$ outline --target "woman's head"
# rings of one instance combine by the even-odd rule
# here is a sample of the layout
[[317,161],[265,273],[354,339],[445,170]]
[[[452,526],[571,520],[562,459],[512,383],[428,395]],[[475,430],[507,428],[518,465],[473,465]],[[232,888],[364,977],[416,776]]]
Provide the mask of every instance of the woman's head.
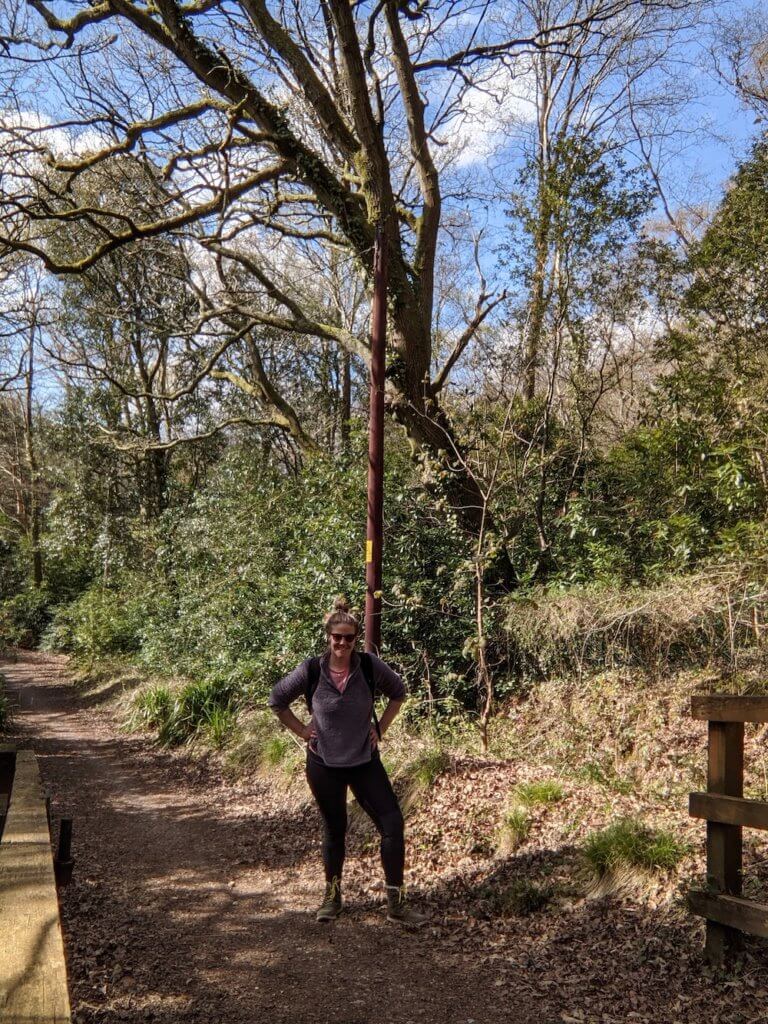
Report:
[[359,630],[359,621],[351,611],[348,601],[343,597],[338,597],[334,602],[333,609],[325,617],[324,624],[330,650],[339,657],[353,649]]

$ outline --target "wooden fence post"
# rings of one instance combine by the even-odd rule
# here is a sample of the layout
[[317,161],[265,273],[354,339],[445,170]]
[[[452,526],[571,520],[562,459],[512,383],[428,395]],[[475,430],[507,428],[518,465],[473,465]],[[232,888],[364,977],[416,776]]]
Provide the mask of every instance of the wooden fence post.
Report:
[[[708,792],[739,798],[743,797],[744,722],[709,721],[708,769]],[[712,894],[726,894],[740,897],[742,890],[742,826],[708,820],[707,825],[707,891]],[[741,934],[738,930],[707,919],[705,954],[710,962],[720,964],[728,953],[741,947]]]
[[708,788],[706,793],[691,793],[689,803],[690,816],[707,820],[707,885],[704,891],[690,891],[687,902],[693,912],[706,918],[706,956],[711,963],[721,964],[728,953],[740,949],[743,933],[768,938],[768,904],[742,898],[742,828],[747,827],[768,831],[768,802],[743,798],[744,744],[744,722],[768,724],[768,697],[711,694],[693,696],[691,709],[693,719],[708,722]]

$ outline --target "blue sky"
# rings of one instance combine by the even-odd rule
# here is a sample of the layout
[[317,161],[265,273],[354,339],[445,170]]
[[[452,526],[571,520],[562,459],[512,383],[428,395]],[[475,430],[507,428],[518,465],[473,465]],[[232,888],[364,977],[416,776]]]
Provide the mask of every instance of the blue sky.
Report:
[[714,137],[708,142],[692,148],[689,159],[697,161],[703,174],[713,188],[722,189],[738,163],[747,156],[752,142],[756,137],[761,127],[755,123],[755,112],[749,109],[728,89],[713,82],[712,93],[708,99],[707,110],[717,127],[721,138]]

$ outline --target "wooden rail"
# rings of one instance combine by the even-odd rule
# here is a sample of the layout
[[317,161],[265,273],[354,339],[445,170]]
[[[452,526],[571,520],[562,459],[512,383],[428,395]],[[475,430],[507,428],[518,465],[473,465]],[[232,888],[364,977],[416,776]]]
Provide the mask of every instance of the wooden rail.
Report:
[[[70,1024],[71,1018],[64,953],[48,823],[36,757],[33,752],[24,750],[15,753],[15,767],[4,829],[0,843],[0,1024]],[[7,775],[7,762],[5,773],[0,767],[0,786]],[[7,759],[7,752],[0,751],[0,762]]]
[[706,695],[692,697],[692,717],[708,722],[708,770],[707,793],[690,793],[689,815],[707,820],[707,890],[690,892],[688,899],[690,909],[707,920],[705,953],[710,963],[722,963],[727,953],[740,947],[742,932],[768,938],[768,905],[742,898],[742,827],[768,829],[768,802],[743,799],[744,741],[744,722],[768,723],[768,698],[724,695]]

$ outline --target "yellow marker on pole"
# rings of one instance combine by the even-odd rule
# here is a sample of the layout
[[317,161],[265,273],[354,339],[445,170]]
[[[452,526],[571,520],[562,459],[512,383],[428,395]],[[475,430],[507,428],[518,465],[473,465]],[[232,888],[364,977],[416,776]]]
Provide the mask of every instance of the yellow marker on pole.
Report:
[[373,540],[368,539],[366,542],[366,564],[373,562]]

